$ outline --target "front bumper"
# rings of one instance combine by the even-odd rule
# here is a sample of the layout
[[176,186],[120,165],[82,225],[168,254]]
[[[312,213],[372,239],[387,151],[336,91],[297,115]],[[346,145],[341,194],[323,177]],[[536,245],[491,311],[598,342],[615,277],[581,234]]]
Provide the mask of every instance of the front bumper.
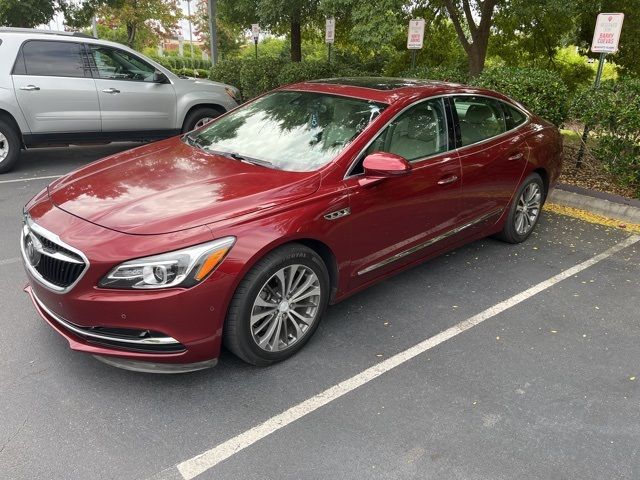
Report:
[[142,371],[185,371],[212,366],[220,353],[222,329],[228,303],[234,289],[234,277],[218,269],[201,283],[191,288],[172,288],[156,290],[136,291],[97,288],[99,280],[116,265],[128,259],[212,240],[211,232],[205,228],[165,235],[143,236],[122,234],[87,222],[56,208],[44,201],[31,210],[33,220],[47,232],[60,232],[60,240],[86,255],[88,268],[81,278],[69,289],[57,290],[38,280],[26,264],[29,260],[22,251],[29,283],[25,290],[30,296],[38,313],[61,335],[66,339],[72,349],[108,359],[110,364],[118,363],[120,367]]

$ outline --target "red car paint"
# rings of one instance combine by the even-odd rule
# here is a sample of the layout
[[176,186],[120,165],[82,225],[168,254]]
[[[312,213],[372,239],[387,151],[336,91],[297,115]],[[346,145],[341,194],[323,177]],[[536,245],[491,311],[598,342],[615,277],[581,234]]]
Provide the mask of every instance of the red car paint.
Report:
[[[529,112],[529,122],[501,136],[468,147],[451,150],[411,166],[410,172],[384,179],[377,175],[375,158],[368,164],[373,174],[346,176],[351,164],[373,137],[399,112],[420,99],[464,93],[494,97],[527,111],[520,105],[495,92],[436,82],[422,82],[385,91],[346,84],[308,82],[286,87],[290,90],[323,92],[388,103],[388,107],[330,163],[316,172],[299,173],[270,169],[219,156],[211,163],[209,154],[186,144],[178,137],[122,152],[82,168],[56,181],[30,201],[25,208],[32,220],[86,255],[91,265],[76,285],[67,293],[52,292],[30,276],[28,289],[40,314],[68,341],[72,349],[104,356],[161,363],[188,364],[218,358],[227,306],[244,274],[267,252],[287,242],[300,241],[317,250],[328,264],[332,285],[332,304],[359,290],[437,254],[501,230],[511,198],[522,179],[538,170],[551,188],[560,173],[560,137],[557,128]],[[193,288],[172,288],[161,290],[117,290],[97,287],[99,280],[118,264],[131,259],[167,252],[227,236],[235,236],[236,243],[214,273]],[[42,307],[78,326],[155,330],[179,340],[186,350],[168,353],[144,352],[95,344],[56,323]],[[432,245],[428,242],[480,218],[484,220]],[[326,220],[325,215],[348,207],[351,215],[335,220]],[[395,255],[423,243],[429,246],[390,262]],[[367,268],[383,263],[373,271]]]

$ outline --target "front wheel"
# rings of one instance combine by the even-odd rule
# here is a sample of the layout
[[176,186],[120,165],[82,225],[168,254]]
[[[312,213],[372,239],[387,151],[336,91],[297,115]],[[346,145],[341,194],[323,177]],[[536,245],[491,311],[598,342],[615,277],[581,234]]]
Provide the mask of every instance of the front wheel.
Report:
[[186,133],[202,127],[216,118],[221,115],[221,112],[213,108],[207,107],[198,108],[188,114],[183,124],[182,133]]
[[542,207],[546,194],[543,180],[538,173],[532,173],[523,182],[518,189],[515,195],[502,231],[502,232],[496,236],[500,239],[509,243],[518,243],[522,242],[528,238],[534,229],[539,219]]
[[264,366],[286,359],[302,348],[316,330],[328,302],[329,290],[329,278],[326,266],[320,256],[306,246],[298,244],[290,244],[269,253],[252,268],[238,287],[230,305],[224,328],[223,339],[225,346],[237,356],[248,363],[260,366]]

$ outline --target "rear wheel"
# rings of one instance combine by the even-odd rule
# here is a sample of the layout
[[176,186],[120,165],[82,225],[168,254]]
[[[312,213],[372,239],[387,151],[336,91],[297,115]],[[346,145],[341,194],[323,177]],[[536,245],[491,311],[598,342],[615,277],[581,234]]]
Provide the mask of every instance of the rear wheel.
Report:
[[244,361],[255,365],[264,366],[286,359],[301,349],[313,334],[317,328],[328,301],[329,291],[329,279],[327,270],[323,260],[312,250],[300,244],[290,244],[271,252],[256,264],[241,282],[231,302],[224,329],[223,339],[226,347]]
[[185,119],[182,130],[182,134],[202,127],[216,118],[221,115],[220,111],[210,107],[201,107],[203,108],[198,108],[189,113]]
[[514,201],[510,208],[509,214],[505,222],[502,232],[496,236],[502,240],[511,243],[518,243],[522,242],[528,238],[537,224],[546,195],[544,183],[540,175],[536,173],[531,173],[520,186],[514,197]]
[[20,151],[21,147],[19,134],[11,124],[0,118],[0,173],[4,173],[10,171],[15,165],[20,155]]

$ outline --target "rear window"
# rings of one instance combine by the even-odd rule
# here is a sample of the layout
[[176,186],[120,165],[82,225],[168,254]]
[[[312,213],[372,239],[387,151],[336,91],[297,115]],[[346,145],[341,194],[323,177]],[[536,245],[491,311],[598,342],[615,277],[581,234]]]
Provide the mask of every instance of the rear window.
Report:
[[14,74],[22,74],[40,76],[85,77],[85,69],[83,64],[82,45],[78,43],[54,41],[28,41],[22,47],[20,56],[18,58],[14,70]]
[[503,103],[505,114],[506,125],[508,130],[518,127],[526,122],[527,118],[521,111],[509,105]]

